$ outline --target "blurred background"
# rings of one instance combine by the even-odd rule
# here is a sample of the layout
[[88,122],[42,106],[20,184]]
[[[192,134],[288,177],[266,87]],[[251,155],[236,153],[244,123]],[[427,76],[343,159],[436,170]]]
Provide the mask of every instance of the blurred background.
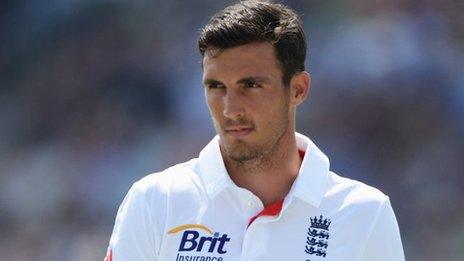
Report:
[[[132,183],[148,174],[194,157],[215,133],[204,101],[196,40],[200,29],[214,13],[234,1],[214,0],[180,1],[65,0],[17,1],[0,2],[0,260],[76,261],[103,260],[118,206]],[[297,129],[312,138],[331,159],[331,166],[335,172],[377,187],[389,195],[400,225],[407,260],[464,260],[464,29],[463,2],[456,0],[391,0],[297,1],[283,1],[301,14],[309,40],[308,68],[313,78],[312,91],[309,100],[299,109]]]

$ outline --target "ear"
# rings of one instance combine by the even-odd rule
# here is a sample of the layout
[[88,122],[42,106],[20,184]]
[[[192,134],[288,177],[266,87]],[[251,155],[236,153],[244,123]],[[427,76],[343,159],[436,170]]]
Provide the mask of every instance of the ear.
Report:
[[290,92],[291,98],[290,96],[291,103],[292,105],[297,106],[303,102],[307,97],[309,93],[311,81],[310,75],[308,72],[304,71],[302,72],[296,73],[292,78],[290,82]]

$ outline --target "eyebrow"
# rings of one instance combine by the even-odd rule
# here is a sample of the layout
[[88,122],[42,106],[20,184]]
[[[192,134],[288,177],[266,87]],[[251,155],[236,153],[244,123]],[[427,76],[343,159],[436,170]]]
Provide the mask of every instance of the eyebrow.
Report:
[[241,79],[237,81],[238,84],[242,84],[250,82],[268,83],[270,82],[270,79],[268,77],[260,76],[249,76],[251,77],[246,77]]
[[204,85],[217,84],[223,84],[222,82],[214,79],[205,79],[203,83]]
[[[269,77],[259,76],[250,76],[238,80],[236,83],[238,84],[242,84],[247,83],[251,81],[263,83],[268,83],[271,81]],[[214,79],[208,78],[209,79],[205,79],[203,83],[204,85],[213,84],[223,84],[222,82]]]

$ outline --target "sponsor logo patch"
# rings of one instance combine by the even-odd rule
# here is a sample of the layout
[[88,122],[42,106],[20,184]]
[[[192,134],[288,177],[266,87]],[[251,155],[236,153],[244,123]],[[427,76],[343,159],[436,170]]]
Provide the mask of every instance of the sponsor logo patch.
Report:
[[186,224],[170,229],[166,234],[175,234],[182,233],[182,234],[178,249],[178,253],[176,257],[176,261],[223,261],[223,256],[227,251],[227,244],[231,239],[228,234],[216,232],[205,226],[200,224]]

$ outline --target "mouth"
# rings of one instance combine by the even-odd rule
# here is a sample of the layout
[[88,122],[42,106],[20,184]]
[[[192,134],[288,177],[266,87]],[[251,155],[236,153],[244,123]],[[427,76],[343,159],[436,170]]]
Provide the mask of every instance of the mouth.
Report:
[[230,127],[225,130],[227,134],[235,138],[242,138],[246,136],[253,131],[253,128],[248,126],[233,126],[235,127]]

